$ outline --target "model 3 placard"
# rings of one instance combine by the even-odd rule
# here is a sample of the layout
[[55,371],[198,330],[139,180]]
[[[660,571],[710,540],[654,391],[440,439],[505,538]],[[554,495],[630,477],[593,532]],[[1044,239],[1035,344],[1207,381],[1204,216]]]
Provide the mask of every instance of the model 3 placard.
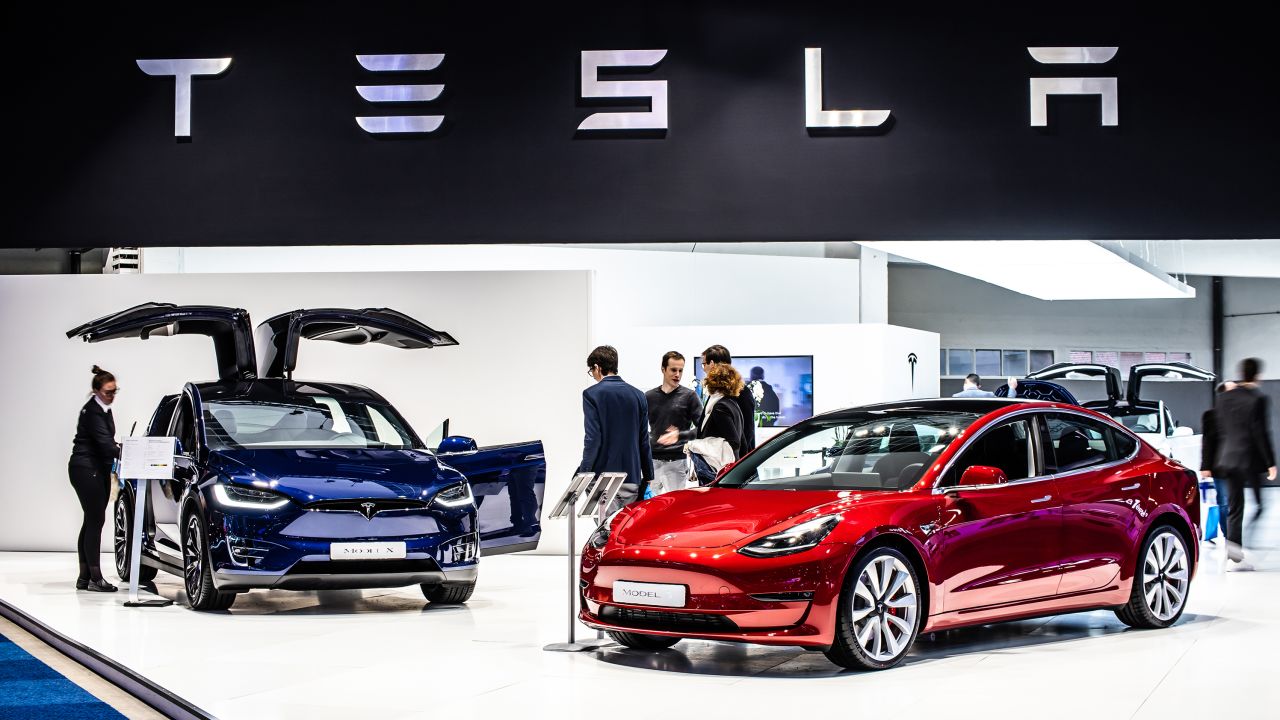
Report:
[[400,541],[398,542],[367,542],[331,543],[330,556],[332,560],[398,559],[404,559],[406,555],[406,542]]
[[620,603],[668,607],[684,607],[686,600],[686,589],[685,585],[645,583],[622,581],[615,581],[613,588],[613,599]]

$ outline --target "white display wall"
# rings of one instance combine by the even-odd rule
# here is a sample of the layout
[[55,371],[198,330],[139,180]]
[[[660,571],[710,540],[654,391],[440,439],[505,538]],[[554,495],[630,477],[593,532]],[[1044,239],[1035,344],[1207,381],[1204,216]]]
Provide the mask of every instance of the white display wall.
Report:
[[303,341],[296,377],[364,384],[388,398],[423,436],[448,416],[454,433],[473,435],[482,445],[540,439],[546,445],[550,493],[558,491],[577,465],[581,444],[581,391],[590,381],[583,371],[588,338],[589,273],[581,271],[344,274],[28,276],[0,276],[0,326],[6,331],[0,357],[6,411],[0,417],[0,550],[73,550],[81,514],[66,470],[78,409],[87,400],[93,363],[115,372],[121,389],[114,413],[121,437],[136,419],[141,432],[161,395],[177,391],[186,380],[210,380],[216,376],[211,342],[205,337],[161,337],[144,341],[125,339],[92,344],[66,338],[65,331],[86,321],[146,301],[244,306],[258,323],[272,315],[301,307],[392,307],[456,336],[460,346],[418,351]]

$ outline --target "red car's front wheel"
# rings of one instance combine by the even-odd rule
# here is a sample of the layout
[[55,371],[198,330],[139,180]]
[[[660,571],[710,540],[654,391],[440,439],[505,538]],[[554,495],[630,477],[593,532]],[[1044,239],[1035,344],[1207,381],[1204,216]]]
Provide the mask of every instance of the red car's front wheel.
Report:
[[890,547],[882,547],[873,550],[856,561],[846,579],[838,606],[835,642],[824,654],[833,662],[849,669],[876,670],[889,668],[901,662],[916,638],[921,620],[921,604],[916,573],[910,561],[900,552]]

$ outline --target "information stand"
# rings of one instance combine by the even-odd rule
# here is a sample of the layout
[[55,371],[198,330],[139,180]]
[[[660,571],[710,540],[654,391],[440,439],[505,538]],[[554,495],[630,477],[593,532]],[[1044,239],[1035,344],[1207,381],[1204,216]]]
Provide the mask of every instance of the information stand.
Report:
[[[544,651],[577,652],[597,648],[612,642],[602,638],[579,641],[575,640],[577,616],[577,554],[575,526],[577,518],[591,515],[593,508],[598,519],[616,496],[626,477],[626,473],[602,473],[598,477],[592,473],[580,473],[574,476],[565,492],[548,515],[548,519],[566,518],[568,526],[567,556],[568,564],[568,641],[564,643],[553,643],[545,646]],[[584,496],[588,497],[581,514],[575,512],[578,499]]]
[[171,600],[159,597],[145,600],[139,598],[139,582],[142,542],[145,531],[146,492],[153,481],[173,478],[176,439],[172,437],[129,437],[122,444],[120,477],[127,482],[131,480],[136,481],[135,504],[132,520],[132,532],[130,540],[130,571],[128,600],[123,603],[125,607],[164,607],[172,604]]

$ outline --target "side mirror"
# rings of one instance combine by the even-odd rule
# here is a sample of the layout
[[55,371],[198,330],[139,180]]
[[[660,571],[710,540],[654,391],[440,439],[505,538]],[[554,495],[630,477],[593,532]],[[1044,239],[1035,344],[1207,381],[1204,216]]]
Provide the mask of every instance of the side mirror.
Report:
[[449,436],[442,439],[435,452],[440,455],[471,453],[478,451],[478,446],[476,442],[473,438],[462,436]]
[[1174,437],[1190,437],[1194,435],[1193,429],[1187,426],[1178,426],[1172,431],[1171,436]]
[[970,466],[963,473],[958,484],[958,487],[994,485],[1007,483],[1008,479],[1004,471],[998,468],[989,466]]
[[724,465],[716,474],[715,479],[717,481],[723,477],[730,470],[737,464],[738,460],[734,460]]

